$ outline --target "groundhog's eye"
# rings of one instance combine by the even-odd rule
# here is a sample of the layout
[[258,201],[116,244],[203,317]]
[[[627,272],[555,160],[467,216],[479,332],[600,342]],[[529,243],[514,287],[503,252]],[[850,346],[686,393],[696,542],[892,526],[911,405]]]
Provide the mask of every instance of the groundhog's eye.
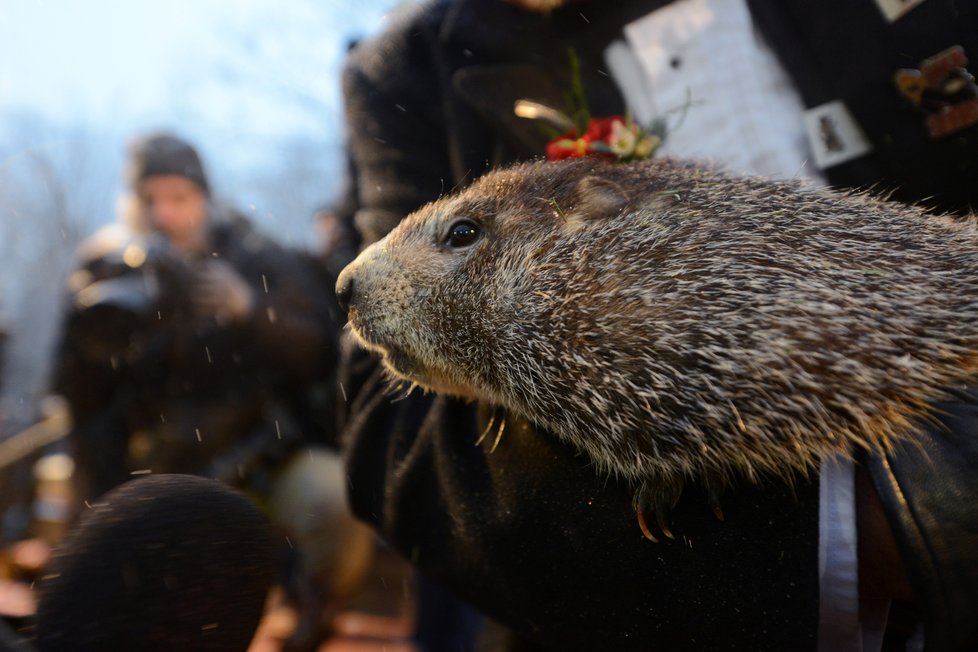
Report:
[[478,238],[480,234],[479,226],[470,220],[463,219],[455,222],[450,226],[445,241],[446,245],[457,248],[466,247],[474,243]]

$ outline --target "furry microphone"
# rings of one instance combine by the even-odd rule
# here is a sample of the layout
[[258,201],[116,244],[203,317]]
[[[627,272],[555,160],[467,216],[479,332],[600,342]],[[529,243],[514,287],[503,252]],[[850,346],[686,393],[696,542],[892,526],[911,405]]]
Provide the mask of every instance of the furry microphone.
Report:
[[194,476],[171,474],[136,479],[104,495],[83,517],[53,558],[49,575],[40,583],[36,646],[43,652],[66,650],[77,652],[114,650],[169,651],[182,649],[206,651],[245,651],[256,630],[274,574],[275,552],[268,522],[248,499],[218,482]]

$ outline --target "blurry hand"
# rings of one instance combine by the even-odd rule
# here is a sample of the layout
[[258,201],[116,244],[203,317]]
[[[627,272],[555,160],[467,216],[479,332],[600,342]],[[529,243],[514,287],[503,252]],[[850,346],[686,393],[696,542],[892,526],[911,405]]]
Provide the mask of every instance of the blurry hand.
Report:
[[195,285],[192,295],[194,306],[198,314],[215,317],[220,321],[237,321],[250,316],[254,306],[254,293],[245,281],[232,266],[222,260],[212,259],[207,261],[195,272]]

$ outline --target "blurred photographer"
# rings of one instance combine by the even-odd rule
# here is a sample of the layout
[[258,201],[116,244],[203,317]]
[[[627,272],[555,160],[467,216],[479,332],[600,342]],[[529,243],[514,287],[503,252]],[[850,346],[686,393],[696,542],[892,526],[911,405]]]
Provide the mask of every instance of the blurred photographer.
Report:
[[298,552],[285,582],[305,605],[303,629],[322,630],[323,605],[342,591],[336,567],[363,568],[371,550],[372,535],[347,513],[341,464],[327,449],[332,445],[331,419],[324,419],[313,397],[333,394],[319,386],[333,382],[339,324],[330,309],[332,293],[298,253],[287,251],[258,232],[244,216],[215,202],[200,158],[192,146],[172,135],[156,134],[137,140],[131,147],[127,178],[128,189],[118,223],[100,230],[79,246],[77,270],[69,277],[69,296],[53,390],[67,399],[75,423],[68,440],[75,463],[74,481],[78,511],[124,481],[148,473],[190,473],[214,478],[245,490],[266,509]]
[[290,401],[333,360],[335,327],[318,304],[314,280],[293,256],[255,230],[243,216],[212,201],[208,180],[196,150],[172,135],[150,135],[132,144],[128,171],[129,195],[125,197],[120,223],[101,230],[80,246],[78,270],[70,277],[70,296],[54,389],[68,399],[76,425],[69,439],[76,464],[78,502],[89,501],[139,472],[179,472],[203,474],[260,491],[267,462],[285,457],[306,435]]

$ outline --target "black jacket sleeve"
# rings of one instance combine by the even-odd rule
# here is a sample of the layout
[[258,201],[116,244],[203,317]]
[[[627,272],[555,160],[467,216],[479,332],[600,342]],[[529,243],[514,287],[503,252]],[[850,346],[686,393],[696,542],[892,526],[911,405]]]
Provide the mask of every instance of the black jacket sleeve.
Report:
[[441,75],[432,50],[437,37],[440,12],[428,13],[418,11],[418,20],[408,15],[402,20],[411,27],[393,30],[386,39],[364,43],[354,49],[344,69],[342,79],[350,153],[358,173],[359,207],[354,222],[365,244],[381,238],[407,214],[451,189],[452,174],[445,137],[443,108],[446,100],[441,89]]
[[343,383],[349,410],[345,426],[350,493],[355,512],[426,574],[518,632],[556,649],[595,650],[699,649],[704,650],[814,650],[818,608],[818,483],[802,481],[793,490],[782,484],[741,488],[722,497],[725,521],[718,521],[699,490],[688,490],[671,517],[676,539],[653,543],[643,538],[630,505],[630,490],[625,484],[596,472],[587,459],[523,421],[494,410],[418,393],[402,398],[389,392],[381,369],[362,360],[347,365]]

